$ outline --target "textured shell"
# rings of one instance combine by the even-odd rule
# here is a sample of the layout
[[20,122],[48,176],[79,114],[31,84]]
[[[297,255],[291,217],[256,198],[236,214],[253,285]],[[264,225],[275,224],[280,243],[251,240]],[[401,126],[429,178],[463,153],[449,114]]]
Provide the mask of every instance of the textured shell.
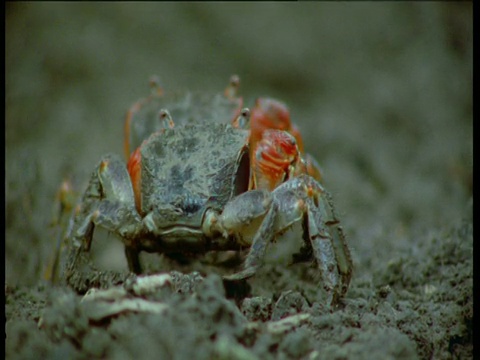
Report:
[[174,122],[176,127],[192,124],[206,123],[229,124],[233,120],[240,110],[242,103],[241,99],[228,99],[222,94],[218,94],[214,95],[210,94],[186,92],[187,93],[170,93],[163,95],[153,95],[141,101],[139,110],[134,112],[130,121],[130,139],[131,149],[137,148],[151,134],[159,130],[163,127],[162,123],[159,117],[160,110],[164,109],[168,110]]
[[249,131],[237,129],[225,124],[198,124],[166,129],[154,134],[141,146],[142,166],[142,211],[146,213],[153,210],[159,211],[166,222],[162,226],[178,224],[200,225],[203,212],[209,207],[220,209],[235,195],[247,190],[249,173],[248,144]]

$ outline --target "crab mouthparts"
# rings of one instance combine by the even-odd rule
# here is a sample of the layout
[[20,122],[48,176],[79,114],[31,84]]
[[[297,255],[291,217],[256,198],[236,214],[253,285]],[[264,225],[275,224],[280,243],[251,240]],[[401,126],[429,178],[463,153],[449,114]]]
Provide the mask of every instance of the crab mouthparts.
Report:
[[201,229],[182,225],[177,225],[166,228],[160,230],[161,235],[166,239],[172,238],[184,238],[186,239],[190,237],[195,237],[193,238],[197,239],[202,236],[202,232]]

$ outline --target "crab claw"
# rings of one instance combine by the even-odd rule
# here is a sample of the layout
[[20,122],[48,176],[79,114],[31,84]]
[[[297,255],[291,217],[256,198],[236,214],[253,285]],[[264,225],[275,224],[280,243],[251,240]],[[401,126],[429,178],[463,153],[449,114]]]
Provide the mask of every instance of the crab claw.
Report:
[[297,168],[297,176],[301,173],[308,174],[320,182],[322,178],[322,173],[320,167],[314,158],[308,154],[304,153],[303,141],[299,129],[291,122],[289,110],[285,104],[277,100],[269,98],[257,98],[255,105],[251,112],[250,121],[251,135],[250,146],[253,151],[256,147],[256,144],[262,139],[266,130],[270,129],[274,129],[286,131],[295,138],[299,152],[303,155],[304,161],[304,166]]
[[298,173],[306,171],[304,164],[300,156],[296,140],[292,135],[285,131],[269,129],[264,131],[262,139],[257,143],[253,160],[252,182],[252,186],[257,189],[273,190],[284,181]]
[[294,136],[297,142],[298,149],[303,153],[303,142],[300,133],[296,127],[291,123],[289,110],[285,104],[277,100],[269,98],[258,98],[255,103],[255,107],[252,109],[251,116],[251,141],[253,141],[252,145],[255,146],[255,143],[261,139],[265,130],[270,129],[274,129],[287,131]]

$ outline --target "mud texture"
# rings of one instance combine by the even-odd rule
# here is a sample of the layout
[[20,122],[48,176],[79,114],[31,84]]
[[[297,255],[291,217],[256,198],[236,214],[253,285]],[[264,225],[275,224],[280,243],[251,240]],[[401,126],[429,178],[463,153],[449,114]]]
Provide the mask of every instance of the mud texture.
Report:
[[[196,4],[156,4],[6,3],[6,240],[5,244],[6,358],[231,359],[473,359],[473,267],[472,2],[353,3],[324,3]],[[241,93],[251,105],[257,96],[273,96],[286,102],[303,136],[306,150],[318,160],[325,175],[325,186],[332,194],[353,255],[354,275],[347,295],[334,310],[325,306],[325,295],[316,268],[308,263],[288,266],[290,253],[282,242],[275,245],[266,265],[248,282],[235,285],[223,282],[220,276],[227,270],[201,257],[190,264],[155,255],[144,256],[149,274],[162,270],[170,279],[152,292],[135,293],[135,276],[124,276],[126,264],[121,243],[113,236],[98,232],[93,249],[106,286],[86,296],[61,285],[52,285],[44,279],[61,232],[56,192],[64,179],[70,179],[76,192],[81,194],[96,163],[107,152],[123,153],[123,117],[128,106],[148,93],[149,76],[158,74],[165,89],[221,91],[234,72],[241,77]]]

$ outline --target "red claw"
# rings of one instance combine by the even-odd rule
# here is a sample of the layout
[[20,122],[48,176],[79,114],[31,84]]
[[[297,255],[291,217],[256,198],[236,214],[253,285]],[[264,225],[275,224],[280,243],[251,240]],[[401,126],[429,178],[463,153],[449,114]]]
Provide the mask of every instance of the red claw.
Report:
[[273,190],[295,172],[301,161],[296,141],[294,137],[287,132],[273,129],[268,129],[263,132],[263,137],[257,144],[255,150],[255,155],[253,159],[252,186],[257,189],[262,189]]
[[256,100],[255,106],[252,110],[250,119],[251,123],[251,141],[253,141],[253,148],[255,147],[255,143],[259,141],[262,137],[263,132],[267,129],[274,129],[287,131],[294,136],[297,142],[297,146],[301,153],[303,150],[303,142],[300,133],[296,127],[291,123],[289,110],[285,104],[277,100],[268,98],[260,98]]
[[271,129],[283,130],[291,134],[296,139],[296,146],[300,154],[304,155],[304,165],[296,168],[296,174],[305,173],[320,181],[322,177],[320,169],[316,161],[309,155],[304,153],[304,149],[302,137],[297,127],[291,123],[289,110],[285,104],[277,100],[269,98],[258,98],[251,112],[250,119],[250,127],[251,131],[250,140],[251,156],[254,157],[258,142],[260,142],[265,135],[266,130]]

